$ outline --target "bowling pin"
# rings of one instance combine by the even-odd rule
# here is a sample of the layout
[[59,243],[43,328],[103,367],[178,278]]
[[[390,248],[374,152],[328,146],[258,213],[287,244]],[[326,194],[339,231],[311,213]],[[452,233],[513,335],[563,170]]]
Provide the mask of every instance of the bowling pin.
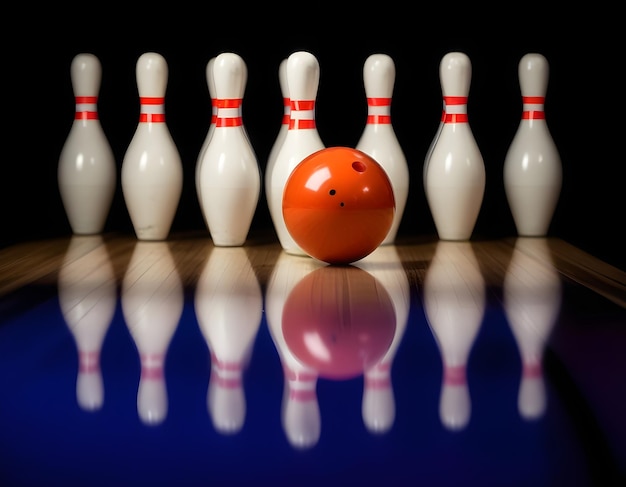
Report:
[[471,80],[471,63],[469,57],[461,52],[450,52],[443,57],[440,64],[440,77],[445,109],[445,120],[427,165],[425,179],[425,193],[440,240],[468,240],[471,236],[481,207],[484,194],[486,179],[484,161],[468,122],[467,103]]
[[544,108],[549,76],[549,63],[543,55],[536,53],[528,53],[520,59],[518,73],[523,105],[521,121],[505,157],[504,168],[504,185],[508,202],[519,236],[546,236],[560,195],[562,183],[562,165],[559,153],[546,122]]
[[442,129],[445,122],[445,102],[444,100],[439,124],[435,134],[430,144],[425,157],[423,167],[423,174],[422,179],[424,187],[425,194],[427,190],[426,179],[426,175],[428,171],[428,165],[432,152],[441,132]]
[[288,253],[296,255],[307,255],[294,240],[289,233],[282,214],[282,201],[284,188],[289,177],[294,168],[307,156],[325,148],[317,129],[315,117],[315,107],[320,75],[319,62],[313,54],[305,51],[298,51],[293,53],[288,57],[286,69],[290,100],[290,117],[289,128],[282,145],[276,157],[272,170],[267,176],[269,180],[268,204],[271,218],[282,248]]
[[199,204],[201,204],[202,200],[200,190],[201,190],[200,181],[200,170],[202,158],[214,131],[217,115],[217,101],[215,97],[215,88],[213,74],[212,70],[215,59],[215,56],[208,61],[206,68],[206,77],[208,90],[211,102],[211,117],[209,127],[201,148],[196,162],[195,175],[196,191]]
[[75,56],[71,64],[71,78],[75,99],[75,114],[73,123],[60,155],[57,174],[59,190],[66,214],[74,234],[95,234],[103,231],[113,201],[117,178],[117,169],[112,149],[100,123],[97,105],[102,76],[102,67],[100,61],[94,54],[82,53]]
[[136,65],[136,77],[140,102],[140,113],[138,126],[125,154],[122,165],[122,188],[125,202],[138,240],[163,240],[167,238],[178,207],[183,185],[183,169],[180,155],[166,123],[165,114],[165,96],[168,78],[168,67],[165,59],[159,53],[147,52],[140,56]]
[[553,265],[547,241],[543,238],[518,237],[503,283],[503,305],[508,322],[518,346],[522,363],[522,374],[518,395],[518,409],[521,417],[527,420],[537,419],[545,414],[546,404],[546,395],[542,364],[543,354],[550,335],[557,321],[561,305],[562,291],[560,277]]
[[194,306],[198,323],[209,349],[211,360],[211,370],[207,398],[207,407],[216,430],[223,434],[233,434],[239,432],[244,425],[246,413],[246,403],[243,385],[243,374],[249,360],[262,319],[263,309],[263,298],[261,288],[245,250],[241,247],[215,247],[211,251],[196,286]]
[[283,367],[284,381],[281,415],[283,430],[290,445],[297,449],[310,449],[318,443],[321,431],[321,415],[317,395],[317,387],[318,375],[316,369],[299,361],[287,346],[283,331],[283,311],[286,300],[293,289],[307,274],[325,265],[314,259],[303,259],[282,251],[275,264],[267,284],[265,296],[265,309],[267,326]]
[[137,395],[137,408],[140,419],[147,425],[154,425],[162,423],[168,415],[168,401],[165,377],[165,365],[168,348],[182,314],[184,303],[184,293],[183,286],[167,242],[148,242],[138,241],[135,246],[122,282],[121,291],[121,305],[126,325],[134,341],[140,358],[141,370]]
[[468,425],[471,415],[471,399],[467,382],[467,365],[471,350],[481,327],[486,305],[486,295],[485,284],[470,242],[439,241],[432,260],[426,272],[424,283],[424,309],[427,321],[440,351],[443,364],[443,376],[439,407],[440,419],[445,428],[454,431],[462,430]]
[[260,195],[261,175],[256,156],[243,124],[242,111],[242,104],[247,76],[247,69],[244,61],[237,53],[220,53],[215,59],[213,66],[216,102],[218,109],[215,127],[200,164],[200,192],[202,197],[201,208],[213,242],[217,246],[240,246],[245,243],[256,209]]
[[379,281],[387,291],[392,301],[395,313],[395,330],[392,343],[382,359],[373,366],[364,371],[364,391],[362,399],[362,417],[367,430],[375,434],[384,434],[391,429],[395,421],[396,410],[394,393],[391,375],[394,360],[405,333],[410,307],[410,288],[407,275],[404,270],[396,249],[395,245],[378,246],[378,248],[354,265],[367,271]]
[[281,124],[277,136],[271,149],[268,158],[265,171],[265,185],[266,199],[268,203],[271,199],[271,193],[272,189],[271,182],[271,177],[274,168],[276,157],[281,147],[289,129],[290,115],[290,103],[289,92],[287,82],[287,59],[283,59],[280,64],[278,72],[279,82],[283,103],[283,115]]
[[103,343],[114,315],[117,303],[117,284],[111,262],[101,235],[81,236],[74,235],[71,240],[58,275],[58,299],[64,319],[75,341],[77,348],[79,361],[76,385],[76,397],[79,405],[83,410],[92,411],[100,409],[104,402],[104,387],[100,365],[100,355]]
[[393,59],[385,54],[373,54],[366,59],[363,69],[363,77],[368,107],[367,121],[363,132],[355,148],[362,151],[376,160],[385,170],[392,185],[395,199],[396,209],[390,230],[381,245],[394,243],[403,215],[409,191],[409,171],[405,155],[395,133],[392,125],[390,112],[396,73],[395,65]]

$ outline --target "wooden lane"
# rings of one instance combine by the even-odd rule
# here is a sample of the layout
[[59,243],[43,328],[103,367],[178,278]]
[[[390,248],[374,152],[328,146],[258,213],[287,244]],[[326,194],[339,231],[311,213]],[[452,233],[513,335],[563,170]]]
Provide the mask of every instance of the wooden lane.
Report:
[[[558,238],[530,239],[528,246],[517,245],[525,239],[511,238],[473,241],[469,242],[487,286],[495,289],[501,288],[514,251],[518,249],[529,258],[542,261],[543,265],[553,265],[563,278],[571,280],[596,292],[626,309],[626,272],[612,266]],[[0,250],[0,297],[30,284],[56,285],[61,266],[68,264],[68,250],[75,237],[68,237],[22,243]],[[185,287],[193,288],[213,248],[212,242],[206,233],[173,234],[166,242]],[[438,242],[436,238],[422,238],[400,239],[396,246],[397,252],[412,288],[417,291],[422,287],[427,270],[437,249]],[[73,250],[72,258],[79,259],[98,245],[105,246],[113,267],[115,277],[119,283],[123,277],[132,254],[138,242],[134,235],[122,234],[107,234],[96,237],[81,237],[85,243]],[[282,251],[278,242],[272,235],[265,234],[249,238],[244,248],[261,286],[264,290],[278,257]],[[544,244],[550,250],[547,258],[540,250]]]

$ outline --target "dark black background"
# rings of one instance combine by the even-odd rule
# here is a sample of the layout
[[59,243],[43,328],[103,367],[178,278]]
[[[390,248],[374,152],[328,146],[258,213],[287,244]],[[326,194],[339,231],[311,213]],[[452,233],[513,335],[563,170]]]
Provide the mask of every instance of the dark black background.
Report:
[[[526,52],[541,52],[550,62],[550,78],[546,102],[546,119],[563,161],[563,188],[549,234],[566,240],[620,268],[626,269],[623,245],[625,194],[624,188],[623,77],[624,52],[618,13],[594,6],[583,12],[552,10],[543,4],[483,9],[466,5],[460,10],[452,4],[431,5],[388,3],[347,7],[345,12],[317,3],[255,4],[251,7],[235,2],[221,5],[141,4],[129,11],[99,4],[74,10],[44,7],[17,13],[6,21],[13,29],[3,33],[3,79],[4,159],[2,165],[2,217],[0,245],[72,234],[59,196],[56,178],[58,158],[73,121],[74,101],[70,77],[71,59],[80,52],[93,52],[102,62],[103,76],[98,105],[101,123],[116,155],[118,169],[138,123],[139,104],[135,76],[135,61],[146,51],[160,52],[169,64],[169,79],[166,97],[167,124],[180,152],[184,167],[184,190],[171,232],[205,231],[193,180],[196,160],[210,122],[210,101],[204,72],[209,59],[223,51],[237,52],[246,61],[249,76],[243,105],[243,119],[262,171],[280,126],[283,110],[277,70],[281,60],[296,50],[309,50],[320,60],[320,82],[316,107],[317,128],[326,146],[355,146],[362,132],[367,111],[362,75],[363,64],[368,55],[381,51],[393,57],[397,73],[391,114],[394,128],[407,157],[411,176],[409,197],[399,235],[409,236],[437,235],[423,192],[422,171],[424,157],[439,123],[442,102],[438,73],[441,57],[451,50],[467,52],[473,64],[468,106],[469,121],[485,162],[488,185],[472,239],[516,235],[502,185],[503,161],[522,114],[517,71],[518,62]],[[118,190],[104,231],[133,233],[121,192],[118,172]],[[264,192],[250,231],[272,228]]]

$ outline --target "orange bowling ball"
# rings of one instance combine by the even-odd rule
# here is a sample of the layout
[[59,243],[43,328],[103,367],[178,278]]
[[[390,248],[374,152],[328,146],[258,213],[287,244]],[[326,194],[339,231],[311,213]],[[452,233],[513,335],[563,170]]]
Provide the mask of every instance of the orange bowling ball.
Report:
[[349,147],[330,147],[315,152],[304,159],[296,166],[287,180],[283,193],[282,210],[286,226],[294,241],[310,256],[330,264],[346,265],[366,257],[379,246],[390,230],[395,212],[395,202],[392,185],[385,171],[380,164],[364,152]]

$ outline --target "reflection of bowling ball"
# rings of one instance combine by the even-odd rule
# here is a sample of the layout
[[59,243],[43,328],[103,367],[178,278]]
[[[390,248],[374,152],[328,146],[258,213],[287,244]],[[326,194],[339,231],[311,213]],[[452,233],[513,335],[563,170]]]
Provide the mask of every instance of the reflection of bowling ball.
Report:
[[294,169],[286,182],[282,203],[283,214],[286,226],[294,241],[309,255],[330,264],[348,264],[366,256],[378,247],[389,231],[395,214],[395,201],[392,186],[384,169],[372,158],[361,151],[345,147],[330,147],[316,152],[303,159]]
[[367,369],[380,361],[391,345],[396,328],[395,311],[391,298],[380,282],[366,271],[352,266],[326,266],[307,275],[295,286],[285,301],[282,318],[285,343],[294,356],[305,365],[317,370],[320,377],[342,380],[359,376]]

